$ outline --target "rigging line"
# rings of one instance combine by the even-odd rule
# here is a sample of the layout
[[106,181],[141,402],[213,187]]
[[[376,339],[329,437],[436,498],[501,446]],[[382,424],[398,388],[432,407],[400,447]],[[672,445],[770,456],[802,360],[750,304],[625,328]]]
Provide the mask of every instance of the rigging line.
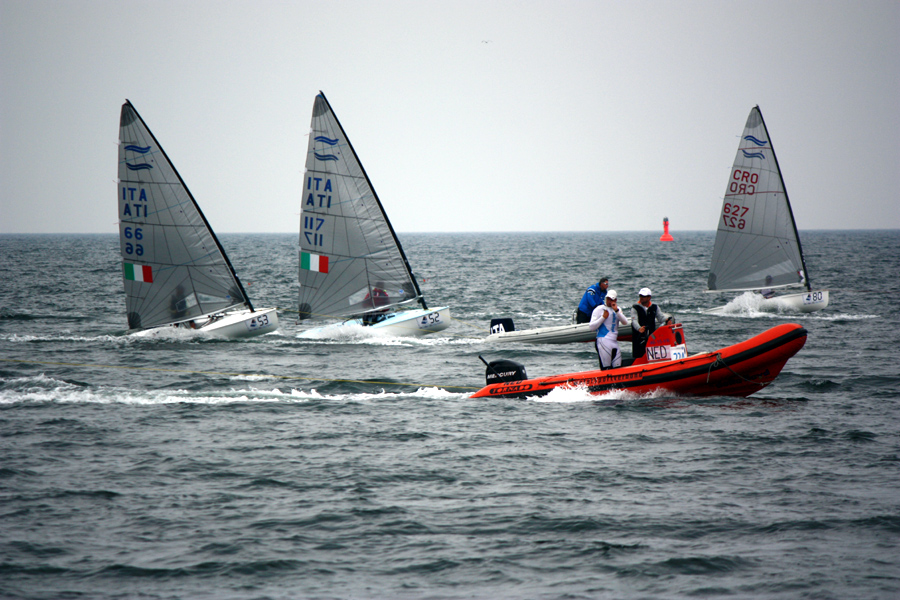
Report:
[[[451,318],[454,322],[458,322],[463,324],[469,327],[480,330],[480,331],[484,331],[484,330],[483,326],[477,326],[462,320],[455,317]],[[489,331],[490,327],[488,327]]]
[[159,372],[163,372],[204,375],[255,377],[271,378],[289,380],[294,379],[298,380],[319,381],[330,383],[356,383],[372,385],[386,385],[446,388],[476,390],[481,388],[470,386],[462,386],[395,382],[373,381],[345,379],[334,379],[311,377],[264,374],[235,373],[206,371],[200,371],[117,365],[113,365],[82,363],[74,363],[9,359],[0,357],[0,362],[6,362],[24,364],[79,367],[104,368]]
[[739,378],[749,383],[763,387],[766,385],[762,384],[757,381],[753,381],[744,377],[732,369],[725,361],[721,354],[722,353],[716,353],[716,360],[712,363],[710,365],[707,376],[707,383],[708,385],[712,369],[719,366],[724,366],[735,375]]

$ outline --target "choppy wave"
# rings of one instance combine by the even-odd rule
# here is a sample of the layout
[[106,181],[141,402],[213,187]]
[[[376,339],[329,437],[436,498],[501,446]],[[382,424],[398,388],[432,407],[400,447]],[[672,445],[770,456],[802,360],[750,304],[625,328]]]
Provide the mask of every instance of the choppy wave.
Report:
[[[850,321],[876,319],[877,315],[865,313],[855,313],[835,312],[834,307],[829,307],[821,311],[804,313],[787,304],[767,301],[758,293],[750,292],[745,292],[718,309],[717,316],[751,318],[774,318],[779,319],[789,316],[793,319],[836,321],[846,320]],[[705,309],[688,309],[683,312],[704,313]]]
[[295,339],[340,344],[353,343],[377,346],[440,346],[453,344],[460,345],[470,345],[479,343],[484,339],[479,336],[472,336],[441,332],[419,337],[409,336],[397,336],[382,330],[364,326],[354,323],[318,327],[297,333]]
[[[7,273],[0,317],[0,480],[3,484],[0,596],[39,598],[63,597],[284,598],[592,598],[644,597],[893,598],[900,596],[900,548],[896,502],[900,381],[891,349],[899,344],[890,301],[900,290],[900,236],[895,232],[803,232],[808,265],[820,286],[834,290],[832,305],[815,314],[739,312],[721,317],[700,313],[715,300],[703,293],[714,232],[677,232],[674,244],[657,244],[659,234],[586,232],[578,234],[400,234],[410,262],[433,276],[420,282],[429,300],[450,306],[455,320],[446,331],[419,338],[381,338],[361,329],[350,337],[299,337],[309,323],[283,317],[279,333],[230,342],[170,328],[139,336],[126,334],[118,236],[1,236]],[[647,285],[662,308],[683,320],[690,352],[729,346],[783,320],[798,321],[810,332],[806,344],[771,385],[747,398],[705,398],[615,391],[596,396],[579,387],[527,400],[470,398],[484,383],[484,366],[477,358],[517,360],[534,376],[592,369],[597,359],[591,344],[482,346],[492,316],[513,316],[520,328],[568,323],[582,293],[598,276],[608,276],[623,298]],[[224,235],[221,240],[240,273],[253,273],[253,298],[275,307],[296,304],[296,235]],[[882,295],[839,287],[847,274],[883,285]],[[64,284],[51,267],[58,256],[79,256]]]
[[[467,398],[468,394],[450,391],[437,387],[410,388],[410,392],[389,392],[382,389],[378,391],[344,394],[321,393],[315,388],[306,391],[289,387],[285,390],[278,388],[266,389],[255,387],[211,391],[180,389],[135,392],[126,388],[108,387],[92,387],[78,382],[54,378],[42,373],[31,377],[0,378],[0,404],[7,404],[35,402],[158,405],[178,403],[199,404],[222,404],[252,402],[305,402],[314,400],[339,403],[413,399],[454,400]],[[233,376],[228,379],[238,382],[259,383],[267,380],[266,376]]]

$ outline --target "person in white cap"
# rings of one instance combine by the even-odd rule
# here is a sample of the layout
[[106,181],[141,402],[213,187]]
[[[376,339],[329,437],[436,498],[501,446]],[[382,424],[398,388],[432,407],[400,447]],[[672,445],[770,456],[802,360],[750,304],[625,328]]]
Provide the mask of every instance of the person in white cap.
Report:
[[589,329],[597,331],[595,342],[601,369],[618,368],[621,364],[621,354],[617,339],[618,335],[619,324],[627,324],[627,319],[617,304],[617,292],[609,289],[606,294],[604,304],[594,308],[589,324]]
[[645,287],[640,290],[638,303],[634,304],[631,311],[632,341],[632,350],[633,358],[636,359],[644,355],[647,341],[660,324],[671,324],[674,320],[671,315],[662,312],[657,305],[653,304],[651,300],[651,290]]

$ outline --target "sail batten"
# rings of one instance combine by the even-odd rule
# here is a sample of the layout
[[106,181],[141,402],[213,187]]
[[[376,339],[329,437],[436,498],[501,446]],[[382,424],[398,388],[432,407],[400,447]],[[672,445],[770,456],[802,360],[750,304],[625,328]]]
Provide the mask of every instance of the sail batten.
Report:
[[340,318],[393,310],[417,301],[425,306],[423,297],[398,239],[370,180],[345,132],[324,95],[320,93],[315,99],[306,161],[301,206],[299,296],[301,318],[320,316]]
[[718,222],[717,232],[708,279],[709,291],[742,291],[802,286],[810,287],[802,254],[799,237],[788,197],[772,143],[759,108],[754,106],[747,120],[729,177]]
[[152,133],[130,102],[126,101],[122,108],[120,120],[118,175],[118,204],[123,277],[129,328],[144,329],[182,322],[245,305],[252,310],[252,306],[227,256],[185,183]]

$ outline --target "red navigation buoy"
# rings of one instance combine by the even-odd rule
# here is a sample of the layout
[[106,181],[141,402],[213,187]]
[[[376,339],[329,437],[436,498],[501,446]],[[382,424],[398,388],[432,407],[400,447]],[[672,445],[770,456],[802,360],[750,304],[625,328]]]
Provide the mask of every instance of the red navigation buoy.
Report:
[[664,226],[664,234],[661,236],[660,241],[675,241],[671,234],[670,236],[669,229],[669,221],[667,217],[665,217],[663,222]]

